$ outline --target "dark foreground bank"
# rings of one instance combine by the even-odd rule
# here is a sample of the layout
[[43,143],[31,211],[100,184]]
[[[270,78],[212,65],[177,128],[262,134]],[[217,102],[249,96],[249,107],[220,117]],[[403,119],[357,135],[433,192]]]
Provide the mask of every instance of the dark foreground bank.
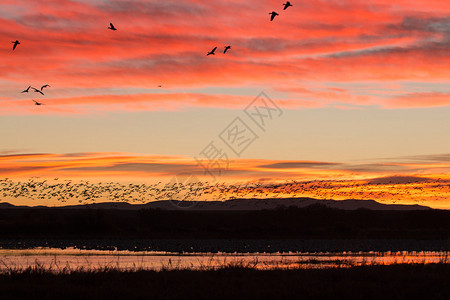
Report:
[[363,209],[355,210],[341,210],[318,205],[302,208],[290,208],[271,210],[249,211],[170,211],[150,209],[132,210],[108,209],[0,209],[0,239],[103,239],[107,238],[144,239],[397,239],[446,240],[450,238],[450,211],[435,210],[379,211]]
[[262,271],[246,268],[226,268],[214,271],[196,271],[180,270],[156,272],[152,271],[122,272],[115,271],[75,272],[68,274],[53,274],[39,270],[0,275],[0,294],[2,299],[171,299],[327,299],[450,299],[450,264],[438,264],[420,265],[367,266],[344,269],[304,270],[272,270]]

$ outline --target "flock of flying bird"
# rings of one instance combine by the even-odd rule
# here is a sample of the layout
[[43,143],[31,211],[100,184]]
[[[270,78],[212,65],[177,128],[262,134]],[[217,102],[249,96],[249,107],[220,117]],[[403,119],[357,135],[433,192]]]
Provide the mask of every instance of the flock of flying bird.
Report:
[[393,203],[407,199],[411,201],[419,202],[426,200],[436,201],[448,199],[450,192],[450,183],[434,182],[425,183],[415,182],[400,185],[387,183],[375,184],[365,180],[356,182],[348,181],[290,181],[282,183],[217,183],[213,184],[208,182],[170,183],[165,184],[161,182],[153,184],[124,184],[116,182],[99,182],[94,183],[83,180],[78,182],[70,180],[54,179],[41,179],[37,177],[33,177],[26,181],[14,181],[10,179],[0,179],[0,194],[4,199],[11,198],[23,198],[56,201],[64,203],[76,201],[81,204],[87,204],[102,201],[137,203],[145,203],[157,200],[191,201],[199,199],[203,201],[212,200],[221,200],[251,198],[267,199],[271,198],[316,197],[323,199],[336,198],[348,199],[354,197],[361,199],[373,199],[381,201],[389,201]]
[[[28,93],[30,89],[30,88],[34,90],[34,92],[41,93],[39,94],[44,95],[43,90],[45,88],[50,87],[50,85],[46,84],[40,87],[42,88],[39,89],[35,88],[31,86],[29,86],[24,90],[20,93]],[[32,101],[36,102],[35,103],[35,105],[42,105],[44,104],[33,99]]]
[[[151,200],[163,200],[175,197],[182,201],[197,199],[208,194],[218,200],[223,200],[227,198],[263,197],[267,198],[274,197],[296,195],[300,191],[302,195],[309,193],[327,198],[331,189],[334,196],[347,196],[357,195],[362,198],[383,198],[387,196],[393,198],[406,196],[399,193],[387,192],[385,187],[379,190],[373,185],[363,182],[349,186],[316,181],[304,182],[295,182],[288,184],[271,185],[261,184],[240,185],[226,184],[218,184],[212,185],[201,183],[162,185],[160,183],[152,185],[139,185],[133,184],[125,185],[118,183],[102,183],[94,184],[84,181],[75,184],[70,180],[62,182],[56,178],[53,183],[42,180],[31,179],[27,182],[14,182],[8,179],[0,180],[0,194],[4,197],[23,197],[43,199],[56,199],[61,202],[65,202],[70,199],[77,199],[80,204],[102,198],[118,201],[145,202]],[[447,197],[450,192],[450,185],[438,185],[426,187],[430,189],[437,188],[436,192],[437,198]],[[417,192],[423,195],[424,187],[417,184],[406,189],[406,194],[410,197]],[[27,93],[31,90],[44,96],[44,89],[51,86],[46,84],[39,89],[30,85],[20,93]],[[287,1],[283,5],[283,11],[294,5]],[[17,40],[13,42],[13,52],[21,43]],[[272,11],[270,21],[280,15],[276,12]],[[223,54],[227,53],[231,46],[227,44],[224,48]],[[205,55],[215,55],[216,47]],[[116,27],[111,23],[108,29],[116,31]],[[35,106],[44,104],[33,99]],[[354,190],[349,192],[348,187]]]
[[[299,192],[303,195],[308,192],[326,198],[332,189],[334,196],[346,196],[357,195],[361,197],[384,198],[387,189],[369,189],[368,183],[355,184],[350,187],[353,191],[348,191],[349,186],[342,186],[314,181],[308,182],[295,182],[291,184],[271,185],[259,184],[247,185],[219,184],[211,185],[200,183],[170,185],[160,186],[161,182],[154,185],[137,185],[133,184],[125,185],[117,183],[103,183],[94,184],[87,182],[74,183],[70,181],[61,182],[56,178],[54,183],[32,179],[27,182],[14,182],[8,179],[0,180],[0,193],[5,197],[25,197],[43,199],[56,199],[61,202],[65,202],[70,199],[77,199],[81,203],[101,198],[119,201],[143,202],[151,200],[163,200],[175,197],[179,200],[188,200],[197,199],[201,196],[213,195],[216,200],[235,198],[254,197],[267,197],[290,196],[295,195]],[[51,86],[46,84],[39,89],[30,85],[21,93],[27,93],[31,90],[44,96],[44,89]],[[423,187],[416,186],[406,190],[410,198],[413,191],[423,193]],[[441,197],[446,197],[450,191],[450,186],[440,187]],[[269,12],[271,22],[279,15],[276,11]],[[283,11],[292,6],[290,2],[283,3]],[[218,46],[209,51],[206,55],[215,55]],[[13,51],[21,44],[17,39],[13,43]],[[117,31],[116,27],[110,22],[109,30]],[[229,44],[223,50],[224,55],[231,48]],[[402,195],[394,193],[387,193],[394,198]],[[35,105],[39,106],[44,104],[33,99]],[[441,190],[446,187],[446,191]]]
[[[49,85],[45,85],[40,88],[42,89],[37,89],[33,87],[30,86],[21,93],[23,93],[28,92],[30,88],[34,89],[34,91],[44,95],[42,91],[44,87],[49,87]],[[279,15],[277,12],[273,11],[269,13],[271,16],[270,21],[273,21],[275,17]],[[283,10],[285,10],[291,6],[293,6],[289,1],[285,1],[287,2],[283,4]],[[211,55],[215,55],[215,51],[217,50],[217,46],[214,48],[206,54],[207,56]],[[17,46],[21,43],[17,40],[12,42],[13,44],[13,52],[16,48]],[[111,22],[109,27],[106,27],[112,31],[116,31],[117,29]],[[229,45],[225,46],[224,45],[224,49],[223,53],[225,54],[232,47]],[[44,104],[33,99],[35,105],[42,105]],[[160,85],[158,85],[158,87],[163,87]]]
[[[279,15],[277,12],[273,11],[270,13],[269,13],[271,16],[271,21],[273,21],[275,17]],[[283,10],[286,10],[288,7],[293,6],[288,0],[287,2],[283,4],[284,6]]]
[[[272,13],[269,13],[271,16],[270,20],[273,21],[275,17],[279,15],[279,14],[274,11],[270,12]],[[286,10],[288,7],[293,6],[288,0],[287,2],[283,4],[284,6],[283,10]],[[207,56],[211,55],[215,55],[215,50],[216,52],[217,47],[214,48],[206,54]],[[229,45],[224,47],[224,54],[232,47],[230,46]],[[111,25],[112,27],[112,24]]]
[[[303,192],[317,192],[324,189],[326,190],[330,188],[335,189],[339,187],[319,184],[317,186],[312,182],[299,183],[276,186],[266,186],[262,184],[258,184],[252,187],[248,186],[224,185],[220,184],[212,185],[205,185],[201,183],[158,186],[160,183],[153,185],[123,185],[118,183],[98,184],[92,184],[85,182],[74,184],[70,181],[61,183],[48,184],[47,180],[41,181],[36,181],[32,179],[27,182],[20,182],[14,183],[8,179],[0,180],[0,191],[3,192],[3,196],[18,197],[26,197],[42,199],[47,198],[55,198],[61,202],[65,202],[71,198],[79,199],[80,203],[105,197],[113,200],[138,201],[143,202],[150,200],[148,197],[159,200],[175,197],[179,200],[189,200],[210,194],[216,194],[214,198],[219,199],[254,196],[277,197],[281,194],[294,195],[300,190]],[[29,86],[21,93],[28,93],[30,88],[44,96],[43,90],[51,85],[45,84],[39,89]],[[283,5],[283,10],[293,6],[288,0]],[[270,20],[273,21],[275,17],[280,14],[272,10]],[[13,42],[13,52],[21,42],[17,40]],[[206,55],[215,55],[216,47],[209,51]],[[108,29],[115,31],[118,30],[111,22]],[[224,55],[232,47],[228,45],[223,48]],[[373,197],[380,191],[372,191],[369,195]],[[33,99],[35,105],[42,105],[44,104]],[[363,196],[367,191],[355,192]],[[363,184],[366,190],[367,185]]]

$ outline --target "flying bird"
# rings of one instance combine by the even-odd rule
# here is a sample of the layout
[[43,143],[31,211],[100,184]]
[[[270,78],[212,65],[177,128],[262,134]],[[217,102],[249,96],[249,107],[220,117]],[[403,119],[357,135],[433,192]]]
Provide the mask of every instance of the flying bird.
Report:
[[29,87],[21,92],[22,93],[28,93],[31,86],[29,86]]
[[284,5],[283,3],[284,7],[283,10],[286,10],[288,7],[293,6],[288,0]]
[[110,27],[108,27],[108,29],[113,30],[115,30],[113,31],[117,30],[112,23],[110,23]]
[[34,91],[39,93],[43,95],[45,94],[40,90],[33,87],[30,88],[34,89]]
[[15,50],[15,48],[16,48],[18,44],[19,44],[21,43],[17,40],[12,42],[14,45],[13,46],[13,50]]
[[272,15],[271,16],[271,21],[273,21],[275,17],[276,16],[280,15],[274,11],[268,14]]
[[32,100],[35,102],[35,105],[45,105],[43,103],[39,102],[35,101],[37,100]]
[[41,92],[44,88],[50,87],[50,85],[46,84],[44,85],[40,88]]
[[228,50],[232,47],[228,45],[229,46],[225,46],[224,53],[228,52],[226,51]]
[[211,55],[215,55],[215,50],[218,48],[217,47],[213,48],[209,53],[208,51],[207,56]]

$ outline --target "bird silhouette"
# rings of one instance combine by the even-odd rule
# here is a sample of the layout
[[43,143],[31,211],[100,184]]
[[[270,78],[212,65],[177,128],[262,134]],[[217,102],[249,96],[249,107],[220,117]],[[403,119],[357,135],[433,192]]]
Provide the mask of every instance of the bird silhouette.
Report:
[[293,6],[288,0],[284,5],[283,3],[284,7],[283,10],[286,10],[288,7]]
[[30,88],[34,89],[34,91],[39,93],[43,95],[45,94],[40,90],[33,87]]
[[31,86],[27,86],[29,87],[21,92],[22,93],[28,93]]
[[117,30],[112,23],[110,23],[110,27],[107,28],[114,31]]
[[226,51],[228,50],[232,47],[228,45],[229,46],[225,46],[224,53],[228,52]]
[[32,100],[35,102],[35,105],[45,105],[42,103],[36,101],[36,100]]
[[273,21],[275,17],[276,16],[280,15],[274,11],[268,14],[272,15],[271,16],[271,21]]
[[44,88],[50,87],[50,85],[46,84],[44,85],[40,88],[41,92]]
[[15,50],[15,48],[16,48],[18,44],[19,44],[21,43],[17,40],[12,42],[14,45],[13,46],[13,50]]
[[211,55],[215,55],[215,50],[218,48],[217,47],[213,48],[209,53],[208,51],[207,56]]

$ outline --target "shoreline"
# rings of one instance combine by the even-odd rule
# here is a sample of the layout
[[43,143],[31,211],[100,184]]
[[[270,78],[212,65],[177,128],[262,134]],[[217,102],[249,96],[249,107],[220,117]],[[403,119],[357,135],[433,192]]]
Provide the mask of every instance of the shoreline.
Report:
[[0,249],[32,249],[41,247],[62,249],[69,248],[88,250],[120,250],[137,252],[148,251],[178,253],[252,253],[325,252],[372,252],[425,251],[450,251],[450,239],[444,239],[358,239],[242,239],[194,239],[190,238],[182,239],[146,239],[124,238],[76,238],[72,239],[64,238],[0,238]]

